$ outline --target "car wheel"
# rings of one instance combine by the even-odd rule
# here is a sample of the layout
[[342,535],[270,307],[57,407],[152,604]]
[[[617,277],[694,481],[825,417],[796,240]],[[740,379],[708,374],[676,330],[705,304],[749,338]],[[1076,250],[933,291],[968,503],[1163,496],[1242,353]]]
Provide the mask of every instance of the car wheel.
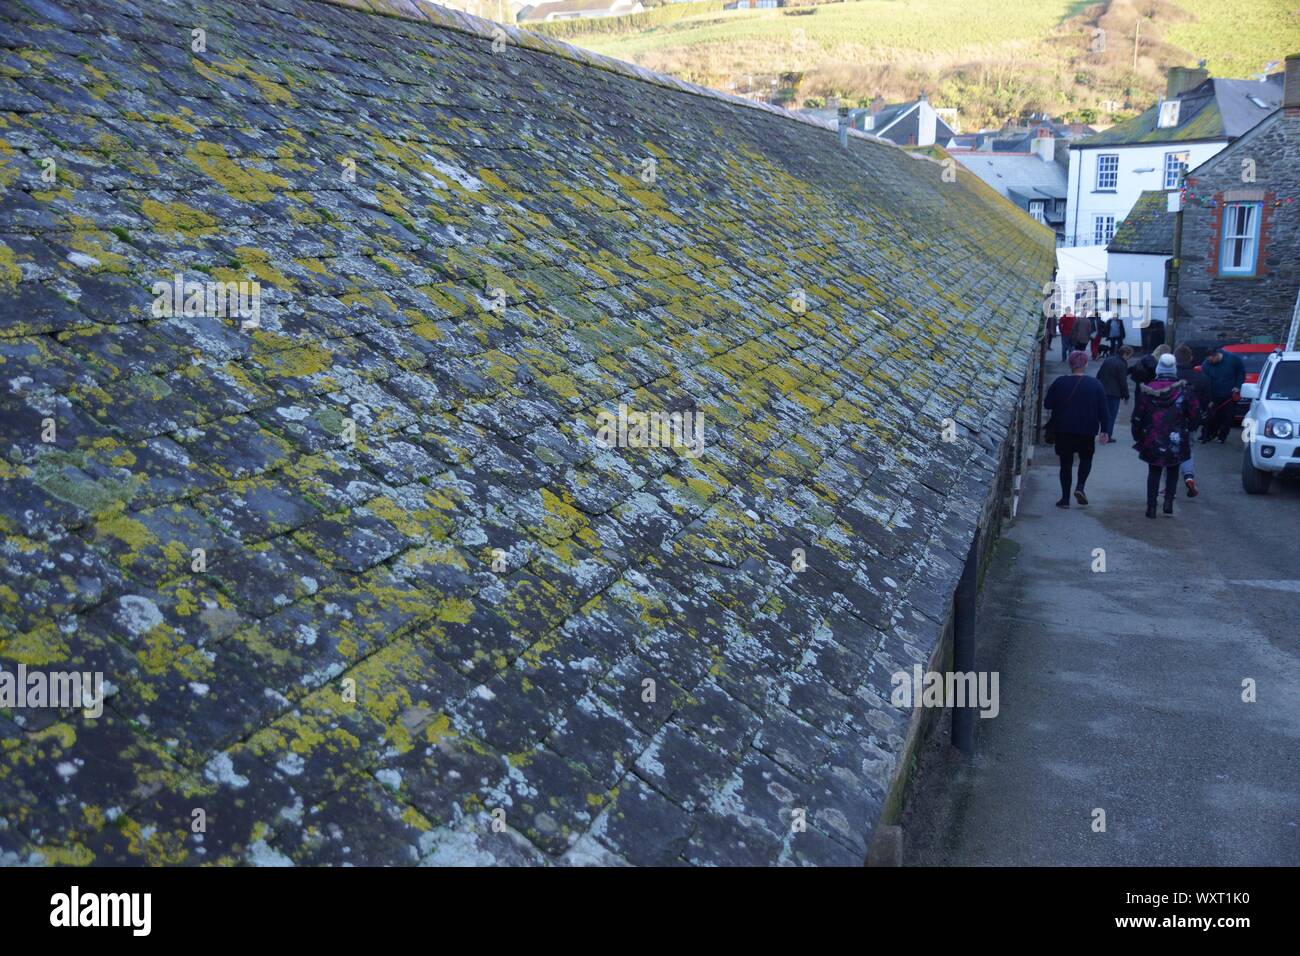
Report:
[[1243,450],[1242,481],[1244,490],[1249,494],[1266,494],[1270,487],[1272,474],[1257,468],[1253,464],[1249,445]]

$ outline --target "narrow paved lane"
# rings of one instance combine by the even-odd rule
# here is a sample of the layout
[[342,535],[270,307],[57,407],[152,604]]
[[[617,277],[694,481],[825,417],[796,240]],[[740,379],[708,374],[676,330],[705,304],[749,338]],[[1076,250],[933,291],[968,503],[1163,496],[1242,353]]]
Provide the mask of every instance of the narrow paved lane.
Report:
[[[1004,535],[986,578],[979,620],[978,668],[999,671],[1001,713],[977,722],[977,754],[969,762],[948,747],[947,714],[926,747],[903,819],[907,864],[1300,865],[1300,485],[1278,485],[1265,497],[1249,497],[1241,490],[1239,432],[1225,445],[1196,446],[1201,496],[1189,502],[1180,492],[1175,517],[1144,517],[1145,471],[1127,437],[1130,403],[1121,409],[1120,442],[1098,449],[1088,486],[1089,506],[1058,510],[1057,458],[1047,446],[1037,448],[1017,523]],[[1246,677],[1257,683],[1257,703],[1241,700]],[[1094,549],[1105,549],[1106,572],[1093,573]],[[1106,832],[1093,832],[1094,810],[1105,810]]]

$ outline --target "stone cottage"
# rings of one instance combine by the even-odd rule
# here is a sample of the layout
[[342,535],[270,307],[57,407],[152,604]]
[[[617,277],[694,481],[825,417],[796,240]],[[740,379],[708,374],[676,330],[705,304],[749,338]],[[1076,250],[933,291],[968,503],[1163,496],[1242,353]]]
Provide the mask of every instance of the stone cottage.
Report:
[[1183,220],[1175,336],[1180,340],[1257,340],[1281,342],[1290,323],[1300,285],[1300,52],[1286,59],[1282,106],[1245,135],[1188,174],[1183,199]]

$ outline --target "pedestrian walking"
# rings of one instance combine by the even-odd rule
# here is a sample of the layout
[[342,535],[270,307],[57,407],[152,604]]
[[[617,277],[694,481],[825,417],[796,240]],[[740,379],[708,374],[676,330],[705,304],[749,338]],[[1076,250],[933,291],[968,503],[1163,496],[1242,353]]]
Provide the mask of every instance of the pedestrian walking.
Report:
[[1087,315],[1078,315],[1075,319],[1071,329],[1070,337],[1072,349],[1082,352],[1089,348],[1094,331],[1092,318]]
[[[1210,384],[1208,378],[1194,366],[1193,353],[1187,345],[1180,345],[1174,352],[1177,368],[1177,377],[1191,388],[1201,412],[1201,420],[1189,427],[1189,433],[1192,428],[1202,427],[1204,419],[1212,405]],[[1180,474],[1189,498],[1196,498],[1199,493],[1195,477],[1194,449],[1189,439],[1188,446],[1188,458],[1180,463]]]
[[1114,313],[1107,322],[1106,337],[1112,355],[1118,354],[1124,345],[1126,336],[1125,323],[1118,313]]
[[1106,395],[1108,415],[1106,425],[1103,430],[1108,434],[1114,435],[1114,427],[1120,404],[1129,400],[1128,377],[1128,360],[1132,354],[1131,347],[1123,346],[1116,353],[1109,356],[1103,361],[1095,376],[1102,384]]
[[[1055,447],[1060,463],[1061,499],[1055,504],[1061,508],[1068,508],[1072,482],[1075,500],[1081,505],[1088,505],[1085,487],[1091,468],[1097,439],[1104,445],[1111,438],[1106,430],[1107,406],[1104,388],[1098,379],[1085,375],[1088,357],[1082,350],[1075,350],[1068,355],[1070,373],[1058,377],[1047,390],[1043,406],[1052,413],[1047,425],[1046,437]],[[1077,481],[1073,481],[1074,459],[1077,454],[1079,460]]]
[[1091,357],[1094,361],[1098,359],[1100,347],[1105,325],[1099,313],[1095,312],[1091,318],[1092,336],[1089,341],[1089,345]]
[[1218,348],[1207,355],[1202,365],[1202,372],[1209,381],[1212,404],[1202,430],[1200,439],[1203,444],[1216,439],[1222,444],[1231,432],[1233,408],[1239,396],[1239,390],[1245,379],[1245,370],[1243,361],[1234,353]]
[[1176,496],[1181,462],[1191,457],[1191,431],[1201,414],[1193,389],[1177,377],[1177,364],[1173,355],[1165,354],[1158,360],[1156,379],[1138,386],[1132,418],[1132,433],[1139,456],[1148,466],[1146,517],[1155,519],[1162,475],[1164,479],[1164,514],[1173,514],[1173,503]]
[[1071,346],[1071,338],[1073,326],[1075,322],[1075,316],[1068,310],[1058,319],[1058,328],[1060,333],[1061,347],[1061,361],[1066,363]]

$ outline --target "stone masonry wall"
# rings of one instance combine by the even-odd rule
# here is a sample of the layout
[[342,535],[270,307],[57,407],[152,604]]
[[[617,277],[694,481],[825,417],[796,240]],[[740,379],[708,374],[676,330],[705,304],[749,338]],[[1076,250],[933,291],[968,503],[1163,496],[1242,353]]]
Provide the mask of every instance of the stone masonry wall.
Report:
[[[1290,110],[1213,159],[1188,178],[1188,193],[1199,198],[1185,203],[1179,300],[1181,313],[1177,333],[1179,341],[1210,339],[1237,341],[1263,335],[1280,342],[1288,329],[1300,282],[1300,110]],[[1250,277],[1221,276],[1218,271],[1224,202],[1260,200],[1264,205],[1257,273]],[[1254,182],[1250,181],[1248,160],[1253,162]]]

